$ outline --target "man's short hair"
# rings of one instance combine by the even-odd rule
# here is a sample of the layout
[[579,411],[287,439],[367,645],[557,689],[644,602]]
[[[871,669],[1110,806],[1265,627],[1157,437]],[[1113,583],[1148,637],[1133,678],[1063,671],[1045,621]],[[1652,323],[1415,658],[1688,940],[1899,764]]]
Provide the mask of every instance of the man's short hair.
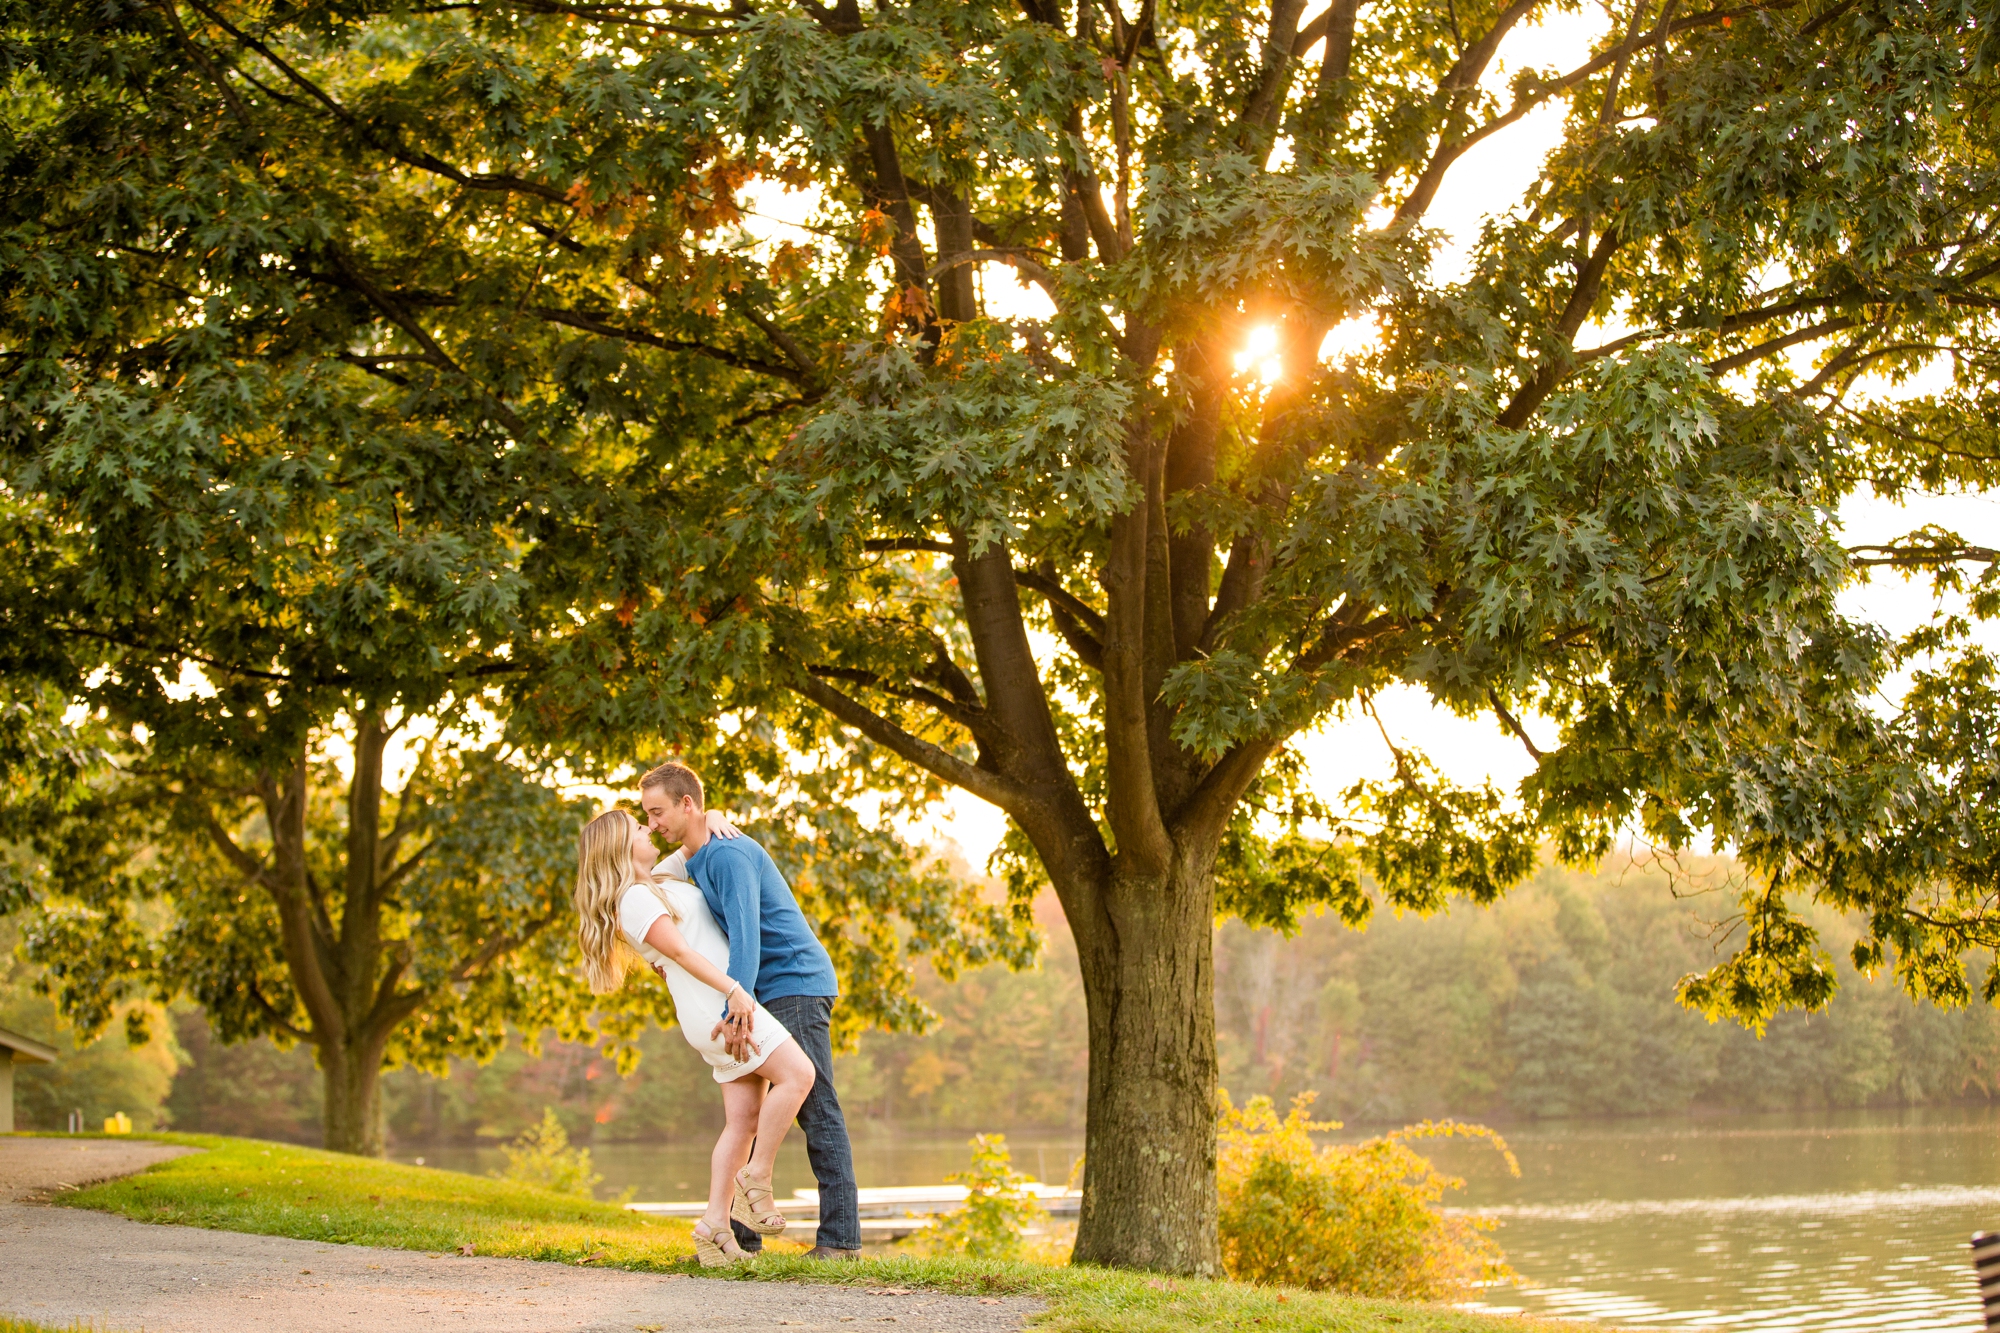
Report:
[[659,789],[676,803],[684,797],[692,798],[698,808],[705,809],[705,796],[701,780],[691,767],[678,759],[670,759],[647,771],[641,779],[641,791]]

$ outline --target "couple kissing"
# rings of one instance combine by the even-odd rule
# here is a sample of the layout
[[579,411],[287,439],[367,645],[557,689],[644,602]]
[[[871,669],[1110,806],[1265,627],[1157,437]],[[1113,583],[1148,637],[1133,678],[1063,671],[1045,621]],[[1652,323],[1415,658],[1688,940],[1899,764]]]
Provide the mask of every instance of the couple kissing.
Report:
[[[713,1150],[708,1207],[693,1229],[697,1257],[704,1267],[747,1259],[787,1225],[775,1202],[772,1175],[778,1148],[794,1119],[805,1134],[809,1161],[819,1189],[819,1233],[809,1258],[857,1257],[861,1239],[849,1134],[832,1080],[830,1021],[839,986],[830,960],[767,851],[706,806],[701,780],[688,765],[672,760],[647,772],[640,782],[645,825],[621,808],[600,813],[580,832],[575,902],[584,974],[594,994],[618,989],[635,959],[645,962],[667,984],[684,1037],[710,1066],[722,1093],[726,1122]],[[661,859],[653,834],[679,847]]]

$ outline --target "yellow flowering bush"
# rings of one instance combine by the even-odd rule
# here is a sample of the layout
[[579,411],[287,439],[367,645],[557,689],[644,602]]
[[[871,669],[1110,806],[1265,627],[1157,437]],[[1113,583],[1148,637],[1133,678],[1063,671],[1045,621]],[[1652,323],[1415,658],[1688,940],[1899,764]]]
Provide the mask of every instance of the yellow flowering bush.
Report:
[[1218,1172],[1222,1258],[1227,1271],[1239,1280],[1395,1299],[1446,1299],[1460,1295],[1475,1283],[1511,1275],[1484,1219],[1445,1215],[1438,1204],[1445,1191],[1462,1187],[1463,1180],[1443,1174],[1405,1142],[1418,1137],[1465,1136],[1488,1139],[1518,1176],[1518,1165],[1502,1139],[1488,1128],[1454,1122],[1429,1122],[1358,1143],[1316,1146],[1310,1134],[1339,1128],[1338,1122],[1315,1122],[1309,1118],[1310,1092],[1295,1098],[1282,1120],[1269,1097],[1257,1096],[1239,1109],[1221,1093]]

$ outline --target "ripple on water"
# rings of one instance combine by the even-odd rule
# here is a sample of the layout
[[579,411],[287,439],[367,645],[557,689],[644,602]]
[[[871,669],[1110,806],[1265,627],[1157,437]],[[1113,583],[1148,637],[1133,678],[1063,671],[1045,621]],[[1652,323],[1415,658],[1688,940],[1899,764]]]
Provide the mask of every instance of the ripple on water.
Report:
[[1523,1281],[1490,1289],[1467,1307],[1488,1312],[1536,1313],[1641,1328],[1743,1330],[1750,1333],[1966,1333],[1982,1328],[1967,1247],[1969,1235],[2000,1220],[2000,1187],[1950,1187],[1803,1194],[1504,1205],[1475,1210],[1501,1223],[1498,1238]]

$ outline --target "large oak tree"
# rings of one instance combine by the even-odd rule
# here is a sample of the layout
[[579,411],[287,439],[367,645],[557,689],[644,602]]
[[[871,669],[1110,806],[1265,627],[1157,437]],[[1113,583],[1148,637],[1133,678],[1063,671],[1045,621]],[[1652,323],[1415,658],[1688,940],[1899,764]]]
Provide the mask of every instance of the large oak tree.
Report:
[[[1543,0],[1203,0],[685,4],[10,0],[6,6],[5,447],[15,526],[129,513],[120,551],[175,578],[174,511],[152,489],[165,461],[295,418],[299,451],[350,428],[414,433],[437,460],[418,495],[389,476],[370,495],[382,535],[489,475],[535,496],[438,531],[498,536],[522,579],[560,566],[562,593],[451,671],[483,667],[517,743],[609,766],[663,734],[762,756],[811,755],[910,798],[951,783],[1005,810],[1016,887],[1052,882],[1079,947],[1092,1049],[1081,1259],[1193,1272],[1216,1265],[1211,927],[1219,910],[1281,927],[1315,905],[1363,918],[1375,894],[1416,909],[1503,892],[1545,842],[1587,858],[1629,827],[1676,847],[1711,836],[1749,868],[1738,949],[1682,988],[1689,1003],[1749,1018],[1827,997],[1832,974],[1788,903],[1803,893],[1867,915],[1860,959],[1947,1003],[1967,999],[1962,953],[1996,941],[1992,666],[1973,638],[1995,553],[1935,529],[1865,551],[1843,549],[1834,516],[1846,496],[1989,485],[1994,469],[1994,4],[1865,0],[1621,1],[1586,60],[1540,69],[1527,25],[1567,6]],[[1401,682],[1518,735],[1537,763],[1517,797],[1456,787],[1393,736],[1394,778],[1337,795],[1306,790],[1291,738]],[[1564,139],[1521,199],[1496,198],[1463,277],[1439,276],[1427,212],[1494,135],[1544,107],[1562,114]],[[1934,581],[1966,606],[1900,644],[1840,614],[1837,594],[1875,566]],[[1253,329],[1272,329],[1282,372],[1268,383],[1233,360]],[[1942,357],[1949,383],[1923,396],[1873,389]],[[1358,354],[1321,355],[1350,320],[1378,330]],[[988,306],[986,292],[1018,279],[1042,302]],[[415,613],[458,607],[454,574]]]

